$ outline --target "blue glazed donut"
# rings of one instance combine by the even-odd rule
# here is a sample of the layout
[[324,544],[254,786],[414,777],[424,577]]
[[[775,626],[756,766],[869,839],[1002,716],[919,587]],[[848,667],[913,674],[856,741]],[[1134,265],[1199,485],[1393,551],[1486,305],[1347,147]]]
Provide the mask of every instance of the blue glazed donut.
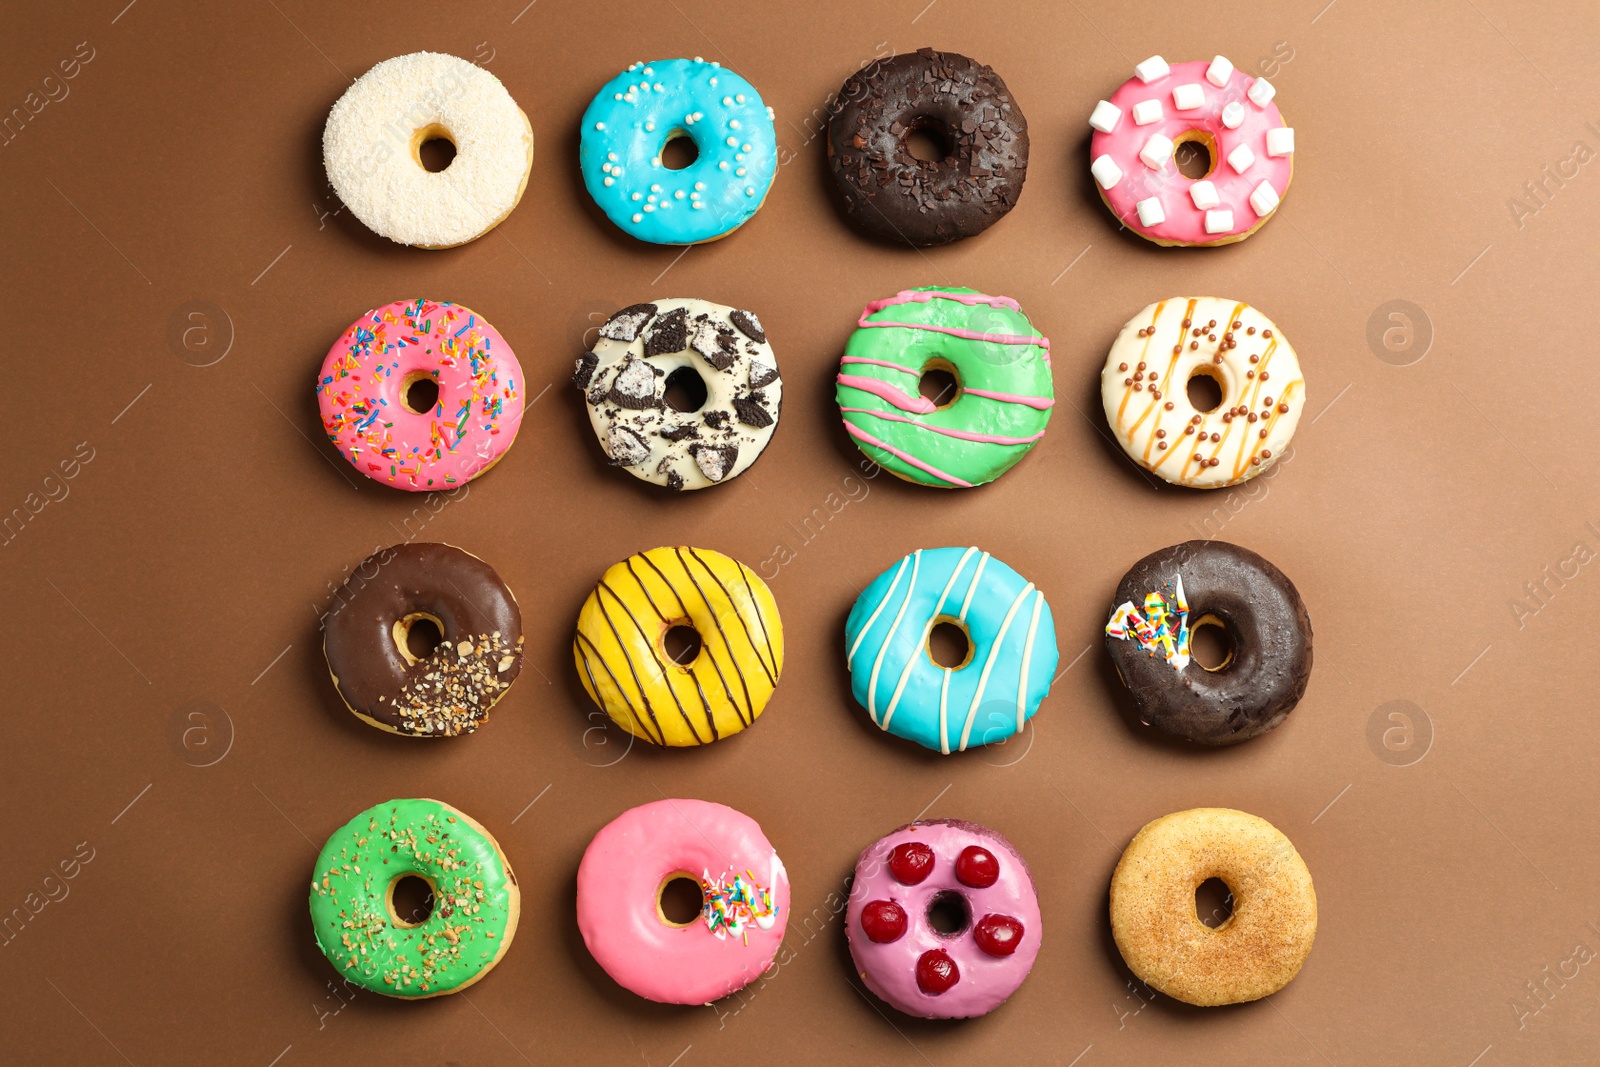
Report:
[[[753,86],[738,74],[698,58],[636,63],[610,81],[595,97],[583,116],[580,141],[580,165],[588,192],[613,223],[634,237],[651,243],[683,245],[715,240],[737,229],[759,209],[776,174],[777,152],[772,113]],[[691,138],[699,154],[694,162],[682,170],[667,169],[660,158],[665,143],[679,135]]]
[[[877,577],[856,602],[846,624],[847,659],[854,695],[880,728],[945,754],[1008,739],[1035,714],[1055,675],[1058,658],[1052,612],[1043,595],[1009,566],[975,547],[917,550]],[[929,635],[938,623],[953,623],[967,634],[969,649],[966,661],[954,669],[938,665],[927,651]]]

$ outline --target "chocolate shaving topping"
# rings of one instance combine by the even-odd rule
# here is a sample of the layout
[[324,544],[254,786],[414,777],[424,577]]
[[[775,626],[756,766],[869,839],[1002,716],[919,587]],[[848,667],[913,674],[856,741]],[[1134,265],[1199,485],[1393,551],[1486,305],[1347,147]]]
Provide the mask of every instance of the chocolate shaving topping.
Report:
[[770,426],[774,420],[762,401],[759,393],[755,393],[748,397],[734,397],[731,402],[740,422],[757,429]]
[[730,320],[737,329],[751,339],[759,343],[765,343],[767,339],[763,328],[755,313],[742,310],[733,310],[730,315]]
[[625,426],[613,425],[608,430],[606,446],[607,453],[615,464],[626,466],[636,465],[647,459],[651,453],[651,447],[637,431]]
[[640,303],[625,308],[613,314],[601,328],[599,332],[601,337],[627,342],[635,341],[644,325],[657,313],[657,305],[650,303]]
[[724,429],[728,424],[728,412],[721,410],[713,409],[705,412],[703,416],[704,422],[708,425],[716,429]]
[[666,476],[667,484],[668,488],[674,491],[682,491],[684,487],[684,480],[681,475],[674,471],[667,471]]
[[715,445],[695,444],[690,446],[689,450],[697,465],[706,478],[714,483],[719,482],[725,478],[735,465],[738,454],[737,445]]
[[587,352],[575,361],[575,368],[572,378],[573,384],[581,390],[586,390],[589,385],[598,362],[598,357],[592,352]]
[[656,318],[651,324],[647,333],[644,354],[645,358],[684,351],[687,347],[687,309],[680,307]]

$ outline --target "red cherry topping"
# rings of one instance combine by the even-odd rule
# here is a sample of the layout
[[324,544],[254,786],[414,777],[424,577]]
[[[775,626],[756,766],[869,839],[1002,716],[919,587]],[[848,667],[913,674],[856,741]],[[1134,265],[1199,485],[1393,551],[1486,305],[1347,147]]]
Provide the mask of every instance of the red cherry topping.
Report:
[[916,977],[919,988],[925,993],[932,995],[942,994],[957,984],[960,978],[960,972],[954,960],[943,951],[935,949],[923,953],[916,965]]
[[995,884],[1000,874],[998,861],[992,853],[979,846],[968,846],[961,852],[956,861],[956,875],[961,883],[972,888],[986,888]]
[[974,925],[973,936],[979,948],[990,956],[1003,957],[1013,954],[1019,945],[1024,934],[1024,927],[1020,921],[1010,916],[991,914],[985,916]]
[[868,938],[875,943],[890,943],[896,941],[905,934],[908,924],[907,915],[898,904],[887,900],[871,901],[863,907],[860,918],[861,925]]
[[899,882],[906,885],[916,885],[925,880],[932,871],[935,857],[930,847],[920,842],[913,841],[899,844],[890,852],[889,863],[890,871]]

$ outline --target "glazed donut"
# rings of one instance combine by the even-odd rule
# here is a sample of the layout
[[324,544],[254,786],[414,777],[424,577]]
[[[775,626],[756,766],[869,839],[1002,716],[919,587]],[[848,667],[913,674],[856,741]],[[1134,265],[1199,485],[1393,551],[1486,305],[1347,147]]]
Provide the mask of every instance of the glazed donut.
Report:
[[[1171,814],[1150,822],[1137,833],[1117,863],[1110,886],[1110,921],[1115,942],[1127,966],[1141,981],[1175,999],[1198,1006],[1215,1006],[1256,1000],[1279,991],[1297,975],[1313,945],[1317,924],[1317,900],[1308,868],[1290,841],[1266,820],[1231,808],[1201,808]],[[1232,914],[1215,928],[1206,926],[1197,915],[1195,893],[1202,883],[1215,877],[1226,883],[1233,899]]]
[[[577,919],[586,947],[599,965],[620,985],[647,1000],[682,1005],[706,1004],[742,989],[771,965],[785,933],[790,905],[790,883],[782,862],[754,819],[722,804],[690,799],[662,799],[626,811],[597,832],[583,855],[577,875]],[[699,917],[676,924],[664,913],[660,899],[669,882],[685,877],[699,884],[703,901]]]
[[[1028,166],[1029,139],[1027,122],[1002,79],[992,69],[963,55],[924,48],[872,63],[846,81],[831,106],[828,121],[828,160],[848,221],[863,234],[883,240],[927,248],[979,234],[1011,211],[1020,196]],[[945,158],[932,162],[917,159],[910,151],[907,140],[914,131],[925,131],[944,147]]]
[[[395,799],[362,812],[329,838],[317,859],[308,901],[317,944],[345,979],[369,991],[404,999],[423,999],[462,991],[477,982],[497,964],[514,939],[520,911],[520,893],[515,875],[496,840],[482,825],[452,806],[433,799]],[[417,923],[398,915],[393,898],[396,884],[408,876],[427,881],[435,904],[427,918]]]
[[[1136,75],[1095,107],[1089,121],[1094,131],[1090,140],[1091,171],[1102,199],[1120,221],[1139,236],[1163,246],[1213,246],[1242,241],[1262,225],[1285,196],[1293,173],[1294,130],[1283,123],[1270,82],[1237,71],[1225,57],[1169,65],[1158,55],[1136,65]],[[1202,179],[1192,179],[1181,173],[1175,160],[1176,145],[1198,141],[1209,153],[1211,167]]]
[[[369,229],[398,243],[436,249],[464,244],[482,236],[506,218],[521,199],[531,168],[535,141],[530,122],[495,75],[463,58],[421,51],[380,62],[351,85],[331,109],[323,134],[323,154],[328,179],[342,203]],[[424,167],[418,150],[426,140],[448,139],[457,153],[444,170],[432,174]]]
[[[1304,694],[1312,667],[1312,633],[1308,613],[1294,585],[1277,567],[1252,551],[1219,540],[1194,540],[1154,552],[1136,563],[1118,584],[1104,642],[1119,675],[1131,693],[1140,721],[1165,733],[1207,745],[1228,745],[1257,736],[1281,724]],[[1231,649],[1218,668],[1205,668],[1190,656],[1190,634],[1200,625],[1217,625],[1225,630]]]
[[[337,451],[365,476],[404,490],[426,492],[452,488],[473,480],[498,462],[514,441],[523,415],[522,373],[515,355],[498,331],[466,307],[420,298],[386,304],[359,317],[330,349],[318,377],[317,394],[323,428]],[[427,378],[438,388],[435,404],[424,411],[413,408],[409,396],[412,385]]]
[[[852,958],[867,988],[895,1008],[912,1016],[943,1019],[976,1017],[994,1010],[1020,987],[1033,966],[1041,945],[1043,919],[1027,862],[1003,835],[972,822],[938,819],[914,822],[892,832],[861,852],[848,899],[846,934]],[[931,911],[943,903],[966,915],[965,922],[954,932],[942,932],[931,923]]]
[[[977,548],[946,548],[917,550],[877,577],[857,599],[846,623],[847,662],[853,694],[879,728],[945,754],[1013,737],[1036,712],[1055,676],[1058,655],[1052,612],[1042,593],[1004,563]],[[945,668],[933,660],[927,643],[936,624],[955,624],[968,638],[968,656],[959,667]]]
[[[476,731],[519,674],[524,657],[520,610],[509,588],[486,562],[453,546],[435,543],[406,543],[383,550],[363,561],[343,584],[322,619],[325,655],[335,686],[349,709],[365,722],[389,732],[411,737],[449,737]],[[426,657],[417,658],[406,644],[411,625],[423,618],[437,625],[442,642]]]
[[[720,240],[747,221],[761,207],[777,172],[777,151],[772,109],[765,105],[756,89],[740,75],[698,57],[633,64],[603,87],[583,114],[580,138],[580,166],[589,195],[613,223],[636,239],[657,244],[685,245]],[[689,166],[675,171],[664,167],[661,156],[666,143],[678,137],[689,137],[699,154]]]
[[[633,556],[609,568],[580,611],[572,651],[586,692],[619,726],[633,735],[659,745],[678,747],[707,744],[745,729],[761,715],[777,684],[784,658],[783,630],[775,601],[764,582],[746,566],[714,550],[663,546]],[[693,661],[681,665],[668,655],[665,635],[676,627],[691,627],[699,637],[700,649]]]
[[[577,360],[572,381],[584,395],[593,428],[608,459],[641,479],[676,490],[692,490],[726,482],[752,465],[771,440],[781,410],[782,386],[775,357],[759,320],[753,313],[697,299],[674,298],[632,305],[612,315],[601,328],[594,349]],[[704,387],[705,401],[694,411],[677,411],[664,399],[668,383],[682,378]]]
[[[836,398],[848,432],[866,456],[904,481],[943,488],[970,487],[993,481],[1019,461],[1043,435],[1054,402],[1048,338],[1038,334],[1015,301],[962,288],[925,287],[867,304],[846,346],[836,383]],[[917,392],[921,376],[933,370],[946,371],[957,381],[954,397],[935,403]]]
[[[1285,454],[1306,403],[1305,381],[1294,349],[1271,321],[1247,303],[1211,297],[1179,298],[1152,303],[1127,322],[1114,342],[1101,373],[1101,395],[1106,416],[1117,442],[1135,463],[1173,484],[1199,488],[1232,487],[1260,474]],[[1221,398],[1216,406],[1200,412],[1189,400],[1188,385],[1200,375],[1216,381]]]

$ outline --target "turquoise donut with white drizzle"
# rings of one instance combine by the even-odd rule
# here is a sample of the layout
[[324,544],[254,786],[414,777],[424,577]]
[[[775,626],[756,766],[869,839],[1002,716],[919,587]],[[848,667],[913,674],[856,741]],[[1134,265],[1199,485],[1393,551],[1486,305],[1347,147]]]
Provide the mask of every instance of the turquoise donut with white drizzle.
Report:
[[[681,245],[708,242],[727,235],[753,216],[764,200],[777,171],[777,146],[772,112],[749,81],[718,64],[698,58],[635,63],[604,85],[583,115],[580,138],[580,164],[587,191],[612,222],[633,237],[651,243]],[[668,140],[689,137],[699,154],[691,165],[677,171],[664,166],[661,155]]]
[[[1009,566],[978,548],[946,547],[916,550],[877,577],[858,598],[846,623],[846,650],[853,694],[879,728],[945,754],[1013,737],[1036,712],[1055,676],[1058,654],[1053,616],[1043,593]],[[964,663],[949,669],[932,660],[928,642],[934,627],[949,622],[965,632],[969,649]]]

